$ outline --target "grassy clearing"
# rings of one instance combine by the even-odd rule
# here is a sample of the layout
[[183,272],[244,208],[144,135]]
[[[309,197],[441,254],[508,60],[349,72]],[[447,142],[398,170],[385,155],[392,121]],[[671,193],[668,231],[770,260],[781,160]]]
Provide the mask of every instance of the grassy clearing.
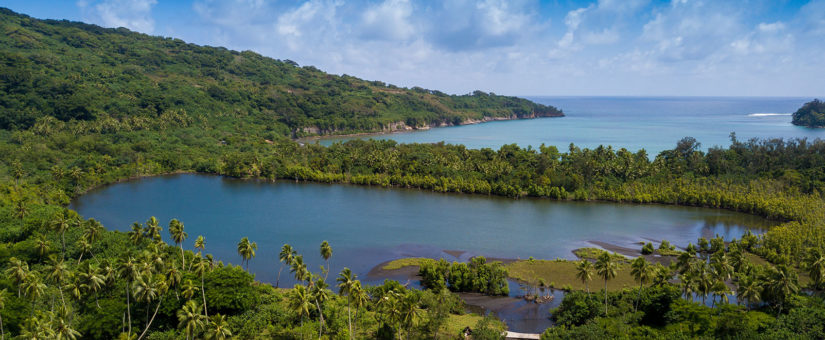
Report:
[[422,261],[427,260],[426,258],[401,258],[403,259],[392,260],[382,267],[383,270],[397,270],[405,267],[412,266],[420,266]]
[[[574,254],[581,259],[597,260],[601,254],[606,252],[605,250],[597,248],[591,247],[587,247],[585,248],[580,248],[573,250]],[[614,253],[609,253],[612,258],[616,261],[621,262],[629,262],[628,258],[620,254]]]
[[[540,279],[555,288],[562,288],[568,286],[572,289],[577,290],[585,290],[585,286],[576,276],[576,262],[572,261],[558,260],[521,260],[506,265],[510,277],[517,280],[529,282],[535,284]],[[637,286],[630,273],[630,266],[626,264],[620,264],[618,268],[616,277],[608,282],[608,290],[613,291],[617,291],[625,288]],[[589,284],[591,291],[599,290],[604,287],[604,281],[598,277],[594,270],[593,277]]]
[[[449,335],[451,338],[459,334],[464,328],[468,326],[474,328],[479,321],[483,319],[483,317],[477,314],[469,314],[460,315],[450,314],[446,325],[447,331],[446,335]],[[496,320],[493,322],[499,322],[505,329],[503,322]]]

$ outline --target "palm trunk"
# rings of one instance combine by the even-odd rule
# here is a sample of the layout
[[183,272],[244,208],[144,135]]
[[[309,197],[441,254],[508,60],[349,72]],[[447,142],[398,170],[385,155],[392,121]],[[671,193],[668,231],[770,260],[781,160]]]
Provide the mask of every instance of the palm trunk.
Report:
[[203,303],[204,313],[208,321],[208,317],[207,306],[205,297],[204,280],[203,274],[202,272],[201,278],[202,284],[201,289],[202,287],[202,293]]
[[139,337],[138,336],[138,340],[142,339],[144,337],[155,317],[162,302],[162,296],[161,296],[154,312],[146,327]]
[[0,315],[0,340],[5,340],[3,325],[2,319],[2,315]]
[[349,296],[347,300],[348,304],[347,303],[348,311],[348,320],[349,326],[350,340],[352,340],[353,339],[352,326],[351,310],[350,305],[350,300]]
[[78,260],[78,265],[79,265],[82,259],[84,252],[81,252],[81,253]]
[[125,291],[126,289],[127,309],[128,329],[128,333],[127,333],[131,338],[131,319],[130,304],[130,300],[129,285],[127,285]]
[[281,273],[283,269],[283,264],[282,264],[279,270],[276,282],[276,288],[279,288],[279,282]]
[[355,315],[354,317],[355,323],[353,327],[353,336],[357,331],[357,327],[358,315],[359,309],[356,309]]
[[316,298],[315,303],[316,301],[316,305],[319,311],[320,318],[319,329],[319,340],[321,339],[324,323],[324,319],[321,307],[319,302]]
[[607,281],[605,278],[605,286],[604,290],[605,298],[605,316],[607,316],[608,312],[608,307],[607,303],[608,299],[607,288]]
[[65,240],[65,232],[64,230],[61,234],[62,246],[62,259],[66,260],[65,259],[65,247],[66,249]]
[[180,246],[182,259],[182,265],[181,269],[186,268],[185,263],[185,257],[183,248],[181,242]]
[[64,295],[62,291],[63,287],[61,283],[59,281],[58,284],[58,290],[60,294],[61,300],[63,307],[65,307],[65,302]]
[[638,305],[640,301],[642,286],[641,282],[637,298],[636,305],[634,307],[634,314],[638,309]]

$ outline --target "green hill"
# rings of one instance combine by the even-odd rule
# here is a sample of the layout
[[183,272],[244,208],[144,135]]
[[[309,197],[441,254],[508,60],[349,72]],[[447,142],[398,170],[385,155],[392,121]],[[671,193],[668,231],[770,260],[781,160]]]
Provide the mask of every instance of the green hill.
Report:
[[825,103],[815,98],[814,100],[805,104],[792,115],[792,124],[797,125],[811,127],[819,127],[817,128],[825,127]]
[[48,117],[64,121],[77,120],[106,122],[111,129],[138,129],[157,119],[173,122],[198,122],[213,126],[223,124],[228,116],[249,116],[255,128],[267,130],[274,136],[293,136],[372,131],[459,124],[474,121],[563,115],[560,110],[519,98],[502,96],[477,91],[472,94],[458,96],[416,87],[411,89],[401,88],[378,81],[366,81],[348,75],[339,76],[328,74],[312,66],[301,67],[293,61],[271,59],[250,51],[239,52],[217,47],[199,46],[176,39],[150,36],[122,28],[112,29],[77,22],[36,19],[0,8],[0,129],[25,129]]

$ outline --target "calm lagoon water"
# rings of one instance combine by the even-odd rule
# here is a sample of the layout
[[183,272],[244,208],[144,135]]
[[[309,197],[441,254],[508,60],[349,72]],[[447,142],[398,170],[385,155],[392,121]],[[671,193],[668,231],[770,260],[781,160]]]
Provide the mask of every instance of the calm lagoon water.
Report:
[[454,144],[463,144],[471,148],[498,148],[502,145],[515,143],[523,147],[544,145],[553,145],[565,152],[570,143],[589,148],[611,145],[615,148],[625,148],[634,152],[643,148],[653,157],[663,150],[673,148],[678,140],[686,136],[695,137],[705,148],[730,145],[729,133],[735,132],[739,141],[754,138],[825,138],[825,129],[811,129],[792,125],[790,114],[812,98],[767,98],[751,97],[747,98],[671,97],[526,97],[537,102],[555,106],[565,111],[566,117],[492,122],[473,125],[439,128],[421,131],[353,137],[319,139],[320,144],[326,145],[355,138],[392,139],[402,143],[433,143],[443,141]]
[[[274,283],[279,266],[277,255],[283,243],[292,244],[315,272],[323,262],[319,254],[319,244],[327,239],[333,247],[332,268],[334,274],[347,265],[363,279],[371,268],[384,261],[409,256],[443,257],[452,260],[464,260],[475,255],[504,258],[573,258],[572,249],[594,245],[589,241],[600,241],[639,249],[637,242],[666,239],[682,247],[702,236],[711,237],[718,234],[728,238],[739,237],[749,228],[762,229],[771,223],[757,217],[719,210],[653,205],[565,202],[535,199],[516,200],[496,197],[441,194],[417,190],[372,188],[346,185],[242,180],[213,176],[184,174],[141,179],[102,187],[76,199],[70,206],[87,218],[96,218],[109,228],[126,232],[134,221],[144,222],[151,216],[156,216],[165,226],[172,217],[182,220],[190,237],[183,246],[190,250],[197,235],[204,235],[208,251],[224,262],[241,263],[236,251],[236,243],[245,235],[258,244],[257,256],[251,261],[250,270],[261,280]],[[281,278],[281,287],[293,283],[287,271]],[[461,251],[458,257],[448,254],[445,250]],[[168,228],[164,227],[163,236],[168,241]]]

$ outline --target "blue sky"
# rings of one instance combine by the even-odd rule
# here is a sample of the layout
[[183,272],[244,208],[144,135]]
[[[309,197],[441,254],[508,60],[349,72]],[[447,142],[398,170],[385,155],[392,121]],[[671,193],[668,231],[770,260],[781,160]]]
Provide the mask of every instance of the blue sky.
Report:
[[318,0],[300,1],[268,0],[89,0],[67,1],[29,0],[0,0],[0,5],[39,18],[79,20],[109,27],[123,27],[153,35],[174,37],[200,44],[254,51],[278,59],[289,59],[336,74],[347,74],[371,80],[381,80],[401,86],[420,86],[452,93],[466,93],[476,89],[511,95],[674,95],[697,96],[825,96],[825,0],[804,1],[632,0],[568,1],[491,0],[479,1],[425,1],[403,0],[367,1]]

